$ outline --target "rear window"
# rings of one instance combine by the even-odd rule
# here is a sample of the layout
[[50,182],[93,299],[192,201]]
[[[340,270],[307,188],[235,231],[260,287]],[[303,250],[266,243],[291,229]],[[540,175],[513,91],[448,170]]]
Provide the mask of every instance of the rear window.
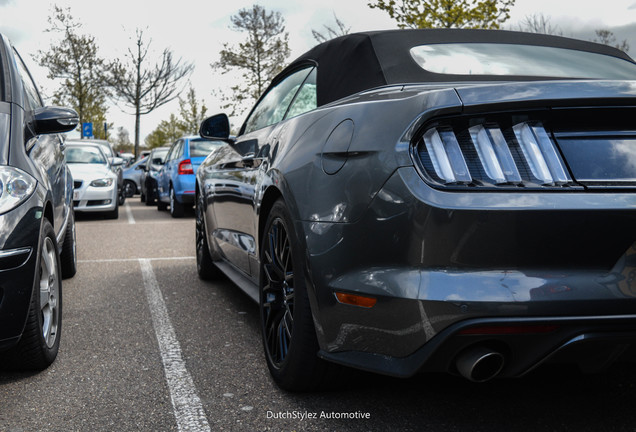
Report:
[[165,162],[165,158],[168,152],[168,149],[162,149],[158,150],[153,150],[151,154],[151,164],[158,165],[163,165]]
[[410,51],[411,56],[421,68],[434,73],[457,75],[531,76],[540,77],[636,80],[636,64],[620,58],[591,52],[545,46],[489,43],[449,43],[447,44],[432,44],[413,47]]
[[189,143],[190,157],[206,157],[223,142],[219,141],[203,140],[190,140]]

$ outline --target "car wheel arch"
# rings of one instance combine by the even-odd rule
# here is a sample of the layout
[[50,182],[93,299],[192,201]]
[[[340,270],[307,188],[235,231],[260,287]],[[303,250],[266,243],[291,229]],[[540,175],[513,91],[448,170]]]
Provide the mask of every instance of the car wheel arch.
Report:
[[[285,185],[284,181],[280,179],[268,187],[263,194],[260,204],[260,208],[258,218],[258,237],[257,242],[259,255],[269,214],[277,201],[282,200],[290,214],[292,218],[292,223],[296,233],[297,240],[302,250],[306,251],[307,247],[304,235],[302,231],[302,224],[297,223],[300,219],[292,196],[274,185]],[[303,255],[303,264],[300,270],[304,272],[306,287],[309,299],[311,313],[314,315],[314,322],[318,322],[316,316],[319,310],[318,302],[316,297],[315,288],[311,276],[310,264],[305,253]],[[319,344],[322,349],[325,345],[321,329],[318,325],[316,328]]]
[[260,206],[258,222],[258,243],[263,238],[263,234],[267,220],[267,218],[274,204],[277,200],[283,196],[280,190],[275,187],[271,186],[264,193],[260,203]]
[[44,206],[43,215],[43,219],[47,219],[55,231],[57,228],[54,219],[54,213],[52,204],[48,199]]

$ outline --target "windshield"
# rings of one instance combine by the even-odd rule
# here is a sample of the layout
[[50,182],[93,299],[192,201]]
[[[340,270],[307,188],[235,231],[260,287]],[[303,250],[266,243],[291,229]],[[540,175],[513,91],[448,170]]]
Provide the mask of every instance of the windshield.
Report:
[[67,163],[95,164],[100,164],[104,165],[107,164],[106,159],[103,154],[98,148],[92,147],[67,147],[66,152],[65,151]]
[[636,64],[620,58],[591,52],[545,46],[490,43],[451,43],[414,46],[410,51],[412,57],[420,67],[430,72],[443,74],[464,75],[529,76],[567,78],[609,79],[621,79],[631,80],[636,79]]

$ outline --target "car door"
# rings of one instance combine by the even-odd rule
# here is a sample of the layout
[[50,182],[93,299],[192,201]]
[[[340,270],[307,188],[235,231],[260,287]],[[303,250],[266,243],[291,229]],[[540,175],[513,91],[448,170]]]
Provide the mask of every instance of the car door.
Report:
[[[66,200],[67,192],[71,194],[71,190],[67,190],[67,173],[62,146],[62,140],[60,134],[45,134],[36,137],[26,144],[31,159],[41,168],[52,194],[52,201],[54,214],[55,228],[62,227],[67,212],[70,208],[70,199]],[[27,106],[23,107],[27,113],[27,119],[36,109],[44,106],[36,86],[29,72],[18,53],[14,51],[19,73],[24,85],[24,99]]]
[[178,161],[182,152],[183,146],[183,139],[179,139],[172,145],[165,159],[165,163],[161,169],[158,176],[158,183],[159,199],[165,202],[169,202],[169,195],[170,183],[172,176],[178,171]]
[[229,261],[246,274],[254,278],[258,276],[257,255],[257,237],[258,223],[256,209],[256,195],[259,181],[268,167],[269,150],[276,137],[277,126],[285,118],[296,95],[307,80],[314,68],[312,65],[292,72],[271,86],[253,109],[245,122],[235,143],[219,153],[220,158],[215,166],[215,173],[211,184],[205,185],[213,190],[212,206],[214,211],[217,228],[213,234],[216,243]]

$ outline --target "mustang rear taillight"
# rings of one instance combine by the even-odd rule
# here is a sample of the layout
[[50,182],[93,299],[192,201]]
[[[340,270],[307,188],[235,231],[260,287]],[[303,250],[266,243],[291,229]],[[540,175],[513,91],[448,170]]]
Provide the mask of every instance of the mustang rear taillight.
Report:
[[178,166],[178,173],[179,175],[190,174],[194,174],[193,167],[190,159],[186,159],[182,161],[181,161]]
[[535,187],[564,187],[574,185],[553,141],[541,122],[537,121],[524,121],[504,128],[497,124],[488,123],[453,126],[439,125],[429,129],[424,133],[418,147],[418,153],[425,172],[436,183],[447,186],[477,186],[530,188]]

